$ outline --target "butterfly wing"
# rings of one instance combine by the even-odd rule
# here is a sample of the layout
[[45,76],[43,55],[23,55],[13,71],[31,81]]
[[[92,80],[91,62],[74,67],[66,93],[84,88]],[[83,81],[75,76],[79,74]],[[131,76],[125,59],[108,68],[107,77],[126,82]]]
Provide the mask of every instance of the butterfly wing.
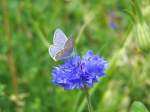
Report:
[[50,55],[55,61],[63,59],[69,56],[71,53],[73,49],[73,44],[74,46],[73,41],[73,39],[71,38],[68,39],[65,34],[64,34],[62,30],[58,29],[56,29],[54,33],[53,41],[53,45],[51,47],[50,45],[49,52]]
[[64,49],[57,53],[55,58],[56,60],[60,60],[64,59],[69,56],[70,56],[73,50],[74,42],[72,38],[69,38],[65,44]]
[[66,43],[64,47],[65,52],[65,56],[68,56],[72,53],[74,45],[74,41],[73,38],[69,38]]
[[54,33],[53,42],[54,45],[63,49],[65,44],[66,43],[68,39],[65,34],[64,34],[62,30],[58,29],[56,29]]
[[61,48],[53,45],[49,47],[49,54],[56,62],[55,58],[57,53],[58,54],[61,50]]
[[53,45],[49,47],[49,54],[55,61],[56,54],[59,54],[57,53],[64,49],[64,46],[68,39],[65,34],[64,34],[62,30],[58,29],[56,29],[54,33],[53,40]]

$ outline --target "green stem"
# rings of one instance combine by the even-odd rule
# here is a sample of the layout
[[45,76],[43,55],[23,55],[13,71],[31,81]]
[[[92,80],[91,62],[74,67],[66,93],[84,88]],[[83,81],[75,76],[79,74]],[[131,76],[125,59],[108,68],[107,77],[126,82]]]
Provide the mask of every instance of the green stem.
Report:
[[82,90],[84,90],[86,97],[88,105],[88,108],[89,112],[92,112],[92,108],[90,96],[87,88],[86,87]]
[[79,92],[76,99],[74,106],[73,112],[77,112],[77,108],[79,103],[79,101],[82,95],[82,92],[80,90]]

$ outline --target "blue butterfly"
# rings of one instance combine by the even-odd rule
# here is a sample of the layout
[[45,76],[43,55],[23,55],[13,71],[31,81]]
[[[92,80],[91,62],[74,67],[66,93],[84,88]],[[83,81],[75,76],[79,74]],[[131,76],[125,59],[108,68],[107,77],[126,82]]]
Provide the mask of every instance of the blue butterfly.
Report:
[[54,33],[53,42],[53,46],[52,44],[49,48],[49,53],[52,58],[56,61],[64,59],[71,55],[71,54],[73,50],[74,43],[73,38],[70,38],[68,39],[65,34],[64,34],[62,30],[58,29],[56,29]]

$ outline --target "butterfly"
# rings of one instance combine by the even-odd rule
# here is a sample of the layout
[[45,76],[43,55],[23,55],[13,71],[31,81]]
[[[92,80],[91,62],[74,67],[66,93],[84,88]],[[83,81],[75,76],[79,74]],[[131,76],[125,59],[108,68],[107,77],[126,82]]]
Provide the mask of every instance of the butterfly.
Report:
[[54,33],[53,40],[53,46],[52,44],[49,48],[49,55],[56,61],[64,59],[71,55],[71,54],[73,50],[74,43],[73,38],[67,38],[67,37],[62,30],[58,29],[56,29]]

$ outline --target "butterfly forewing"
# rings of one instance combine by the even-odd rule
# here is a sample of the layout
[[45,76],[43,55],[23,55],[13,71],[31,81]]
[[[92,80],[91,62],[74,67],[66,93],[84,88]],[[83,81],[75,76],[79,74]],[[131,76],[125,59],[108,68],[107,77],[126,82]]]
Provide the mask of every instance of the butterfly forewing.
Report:
[[53,42],[54,45],[59,47],[63,49],[64,46],[67,40],[68,40],[66,36],[63,32],[62,30],[58,29],[56,29],[54,33]]

